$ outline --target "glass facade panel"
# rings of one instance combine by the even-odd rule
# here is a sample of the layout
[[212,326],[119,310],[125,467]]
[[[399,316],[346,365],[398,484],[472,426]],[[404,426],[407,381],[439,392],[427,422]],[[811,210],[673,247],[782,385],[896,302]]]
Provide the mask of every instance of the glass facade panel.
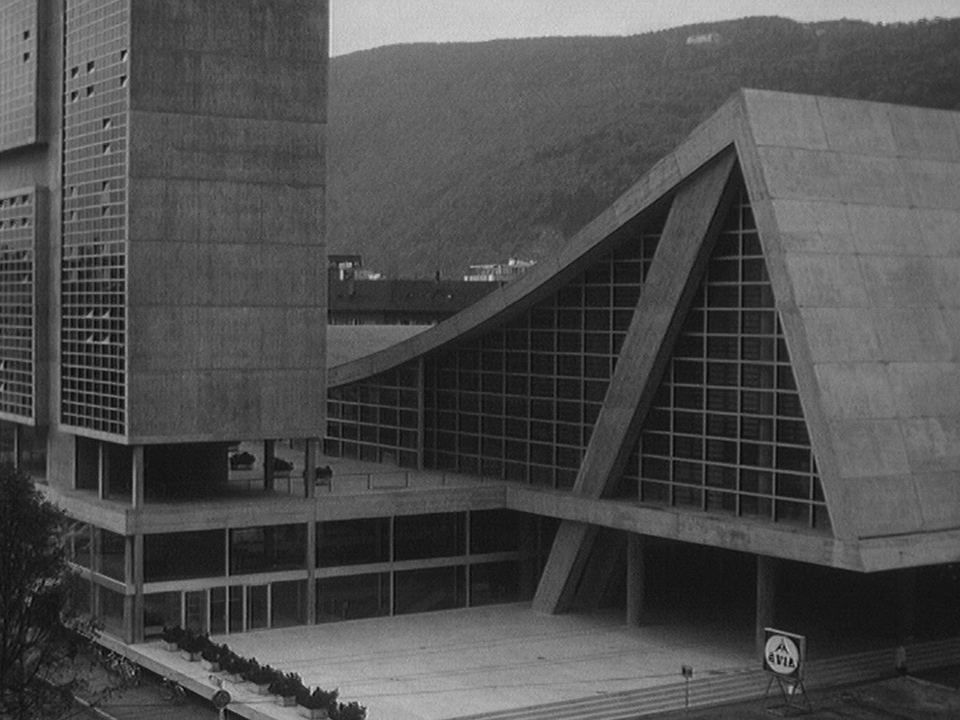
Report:
[[144,626],[153,628],[178,626],[182,624],[181,615],[181,591],[172,591],[171,592],[151,593],[144,594]]
[[199,634],[203,634],[209,632],[207,619],[208,611],[208,590],[197,590],[195,591],[189,591],[184,593],[185,627]]
[[211,530],[190,532],[144,535],[144,578],[146,582],[193,578],[220,577],[226,574],[224,530]]
[[38,110],[39,88],[38,78],[39,28],[39,11],[44,0],[5,0],[0,6],[3,17],[3,28],[0,34],[0,151],[33,144],[38,140]]
[[390,560],[390,518],[370,518],[356,520],[334,521],[318,523],[317,536],[317,559],[319,567],[327,567],[386,562]]
[[126,432],[126,293],[127,137],[129,98],[129,0],[69,0],[64,6],[64,59],[62,167],[61,332],[61,420],[65,424],[119,435]]
[[271,583],[271,628],[287,627],[306,624],[307,620],[307,582],[303,580]]
[[466,603],[465,582],[465,568],[461,566],[419,569],[395,573],[394,614],[398,615],[464,607]]
[[[37,247],[38,199],[36,191],[32,189],[14,194],[0,194],[0,324],[0,414],[28,420],[35,418],[35,367],[37,343]],[[5,38],[0,36],[0,74],[4,73],[2,44]],[[3,118],[0,114],[0,138],[2,138]],[[2,113],[3,96],[0,92],[0,113]]]
[[269,615],[268,609],[269,601],[269,585],[261,585],[259,586],[251,586],[246,588],[247,596],[247,630],[263,629],[267,627]]
[[470,554],[478,554],[515,551],[520,549],[520,528],[521,514],[510,510],[489,510],[470,512]]
[[469,569],[470,575],[470,606],[476,606],[503,603],[517,602],[521,600],[520,591],[521,563],[516,561],[502,562],[471,565]]
[[95,569],[103,575],[122,582],[125,580],[125,540],[124,536],[105,530],[97,528],[93,531],[98,537],[98,557]]
[[[332,455],[365,458],[494,477],[560,488],[570,488],[601,405],[659,239],[662,217],[618,237],[618,246],[548,299],[482,337],[423,358],[421,379],[420,360],[357,384],[329,389],[329,419],[325,450]],[[396,447],[385,441],[394,437],[383,422],[365,427],[366,421],[358,406],[384,407],[385,389],[407,388],[410,400],[390,408],[410,412],[409,443]],[[419,413],[415,391],[423,387],[422,429],[412,421]],[[559,398],[579,407],[574,417],[555,406]],[[559,444],[558,453],[544,444]]]
[[465,513],[445,513],[410,516],[399,516],[394,519],[394,546],[395,560],[399,561],[465,555]]
[[685,321],[670,362],[643,426],[641,438],[626,468],[619,493],[637,488],[641,502],[682,506],[712,512],[742,515],[827,530],[826,511],[787,349],[747,196],[743,188],[713,249],[704,278]]
[[377,573],[342,577],[317,579],[317,623],[385,616],[390,615],[390,573]]
[[306,526],[302,524],[271,526],[235,529],[230,529],[230,574],[243,574],[305,568],[306,564]]
[[94,585],[94,591],[97,596],[99,612],[98,616],[103,625],[104,632],[119,637],[124,636],[124,595],[103,586]]

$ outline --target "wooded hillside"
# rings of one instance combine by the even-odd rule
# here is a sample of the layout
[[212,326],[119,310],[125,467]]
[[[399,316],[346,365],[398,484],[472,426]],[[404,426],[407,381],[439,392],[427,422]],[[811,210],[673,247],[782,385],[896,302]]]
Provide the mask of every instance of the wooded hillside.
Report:
[[[544,257],[602,210],[742,86],[960,110],[960,18],[883,26],[851,21],[806,24],[770,17],[689,26],[626,38],[561,38],[392,46],[333,58],[330,71],[328,251],[363,254],[365,266],[403,277],[460,277],[470,264]],[[718,33],[713,42],[687,44],[691,36]]]

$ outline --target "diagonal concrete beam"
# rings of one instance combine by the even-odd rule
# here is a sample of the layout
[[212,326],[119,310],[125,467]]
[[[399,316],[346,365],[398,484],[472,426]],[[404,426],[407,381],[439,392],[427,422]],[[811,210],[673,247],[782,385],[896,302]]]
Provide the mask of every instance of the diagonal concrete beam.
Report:
[[[704,272],[712,248],[735,192],[730,176],[736,161],[736,154],[731,147],[679,187],[670,209],[658,247],[621,351],[619,360],[573,489],[572,494],[598,499],[611,492],[626,463],[686,315]],[[564,612],[570,607],[596,537],[584,524],[565,521],[560,526],[533,602],[534,610],[547,613]]]

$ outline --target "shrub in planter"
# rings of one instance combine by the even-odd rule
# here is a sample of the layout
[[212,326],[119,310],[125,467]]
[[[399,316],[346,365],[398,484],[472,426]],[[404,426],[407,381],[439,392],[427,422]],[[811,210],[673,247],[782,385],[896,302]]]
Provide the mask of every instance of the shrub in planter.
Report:
[[300,714],[304,717],[315,720],[332,717],[337,709],[337,702],[338,690],[325,691],[320,688],[316,688],[311,692],[305,689],[297,698]]
[[246,680],[256,686],[261,694],[265,694],[274,681],[283,675],[280,672],[269,666],[263,666],[255,669],[250,672],[245,676]]
[[287,706],[292,705],[296,703],[296,697],[303,685],[301,677],[296,673],[288,673],[282,675],[274,680],[270,685],[269,692],[282,698],[285,702],[277,703]]
[[330,715],[333,720],[366,720],[367,712],[366,708],[355,701],[348,703],[340,703],[335,714],[333,713]]
[[318,687],[311,692],[306,692],[297,697],[298,704],[308,709],[330,710],[331,706],[335,706],[339,692],[337,688],[331,691],[325,691]]
[[242,674],[250,669],[248,661],[235,653],[229,650],[220,661],[221,669],[232,676],[236,679],[242,678]]
[[161,634],[161,640],[167,650],[175,652],[179,650],[179,642],[187,632],[177,625],[172,627],[163,627]]
[[199,659],[201,651],[206,647],[205,638],[202,638],[192,633],[186,633],[178,643],[181,650],[181,654],[186,658],[194,661]]
[[221,669],[220,664],[225,655],[224,646],[212,644],[203,649],[200,654],[204,669],[216,672]]

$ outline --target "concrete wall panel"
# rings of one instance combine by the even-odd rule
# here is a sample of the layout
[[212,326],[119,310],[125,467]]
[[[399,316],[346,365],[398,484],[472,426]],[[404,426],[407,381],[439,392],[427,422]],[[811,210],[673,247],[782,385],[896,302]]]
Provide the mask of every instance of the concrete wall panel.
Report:
[[827,416],[833,418],[891,418],[896,416],[896,408],[889,386],[889,382],[883,365],[872,363],[831,363],[815,365],[815,371],[822,394],[822,405]]
[[841,474],[845,479],[886,476],[905,475],[910,471],[906,449],[900,424],[897,420],[834,419],[831,423],[834,441],[834,446]]
[[955,413],[960,405],[960,368],[954,363],[929,363],[889,363],[888,370],[894,399],[901,417],[949,416]]
[[922,257],[881,256],[860,256],[860,265],[864,284],[872,307],[882,308],[935,307],[938,303],[935,267],[933,261]]
[[873,323],[879,336],[882,356],[885,360],[906,362],[915,361],[925,361],[942,362],[956,359],[957,337],[949,333],[940,309],[933,307],[908,308],[874,308],[872,312],[874,319]]
[[828,144],[816,98],[812,96],[785,95],[781,93],[769,93],[761,91],[744,91],[744,97],[752,126],[756,144],[762,146],[774,146],[824,150],[828,148]]
[[951,471],[960,471],[960,416],[953,415],[944,417],[907,418],[903,420],[904,435],[911,467],[916,472]]
[[941,257],[932,260],[934,265],[935,288],[938,304],[945,309],[960,309],[960,257]]
[[800,312],[807,335],[807,339],[812,360],[816,363],[827,362],[854,362],[876,361],[881,358],[879,341],[870,310],[865,308],[803,308]]
[[786,261],[787,272],[794,290],[795,299],[798,307],[827,307],[842,308],[867,306],[867,294],[859,265],[854,257],[847,255],[816,253],[788,255]]
[[862,254],[911,255],[924,255],[927,250],[920,227],[917,211],[912,208],[888,207],[865,205],[847,205],[846,209],[849,217],[849,226],[855,251]]
[[848,218],[844,205],[831,202],[811,202],[800,200],[776,200],[771,203],[779,232],[782,251],[786,253],[839,253],[852,252],[853,248]]
[[195,368],[195,349],[200,339],[197,307],[191,306],[134,306],[129,309],[129,324],[137,329],[130,337],[128,363],[132,374],[169,370],[183,372]]
[[760,147],[758,151],[763,165],[771,197],[778,199],[814,200],[907,207],[914,197],[905,186],[904,171],[899,160],[892,158],[855,155],[777,147]]
[[887,105],[887,110],[899,154],[904,157],[956,162],[960,162],[960,138],[955,114],[950,112],[904,106]]
[[955,257],[960,255],[960,212],[950,209],[924,209],[917,212],[918,222],[928,255],[935,256],[946,256]]
[[914,490],[912,477],[906,475],[885,477],[863,477],[845,482],[849,484],[849,501],[857,508],[856,521],[859,537],[871,537],[912,532],[923,526],[923,516]]
[[908,187],[910,202],[921,208],[951,210],[956,209],[957,199],[960,195],[960,164],[943,162],[938,160],[908,160],[902,160],[904,177]]
[[[957,481],[956,470],[947,472],[929,473],[916,476],[916,494],[923,520],[923,528],[929,532],[960,527],[960,485]],[[920,548],[921,552],[927,548]]]
[[163,304],[175,306],[196,304],[207,290],[210,278],[201,274],[201,266],[197,244],[172,240],[137,242],[137,253],[132,253],[128,260],[128,303],[131,307]]
[[886,105],[822,97],[817,100],[829,148],[834,151],[884,156],[896,156],[897,148]]

